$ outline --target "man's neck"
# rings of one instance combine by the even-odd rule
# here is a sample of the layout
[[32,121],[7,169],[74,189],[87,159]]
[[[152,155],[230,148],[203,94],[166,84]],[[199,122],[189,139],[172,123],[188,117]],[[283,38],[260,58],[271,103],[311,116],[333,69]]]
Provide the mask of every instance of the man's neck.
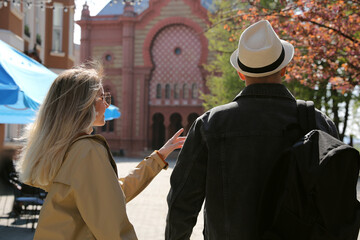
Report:
[[246,86],[248,86],[252,84],[267,83],[282,84],[282,80],[281,77],[277,78],[268,78],[268,79],[264,77],[265,78],[254,78],[248,79],[248,77],[246,77],[245,82]]

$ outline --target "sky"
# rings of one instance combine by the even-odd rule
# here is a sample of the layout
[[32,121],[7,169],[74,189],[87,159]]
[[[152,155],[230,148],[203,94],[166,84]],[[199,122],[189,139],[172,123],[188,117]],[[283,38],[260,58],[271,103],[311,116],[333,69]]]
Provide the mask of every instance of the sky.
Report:
[[[74,17],[75,21],[80,20],[81,16],[82,9],[85,2],[87,2],[87,3],[89,7],[91,17],[92,16],[94,16],[100,12],[107,4],[110,0],[84,0],[75,0],[76,9],[75,10],[75,15]],[[76,44],[80,44],[81,30],[80,26],[76,24],[75,23],[74,32],[74,43]]]

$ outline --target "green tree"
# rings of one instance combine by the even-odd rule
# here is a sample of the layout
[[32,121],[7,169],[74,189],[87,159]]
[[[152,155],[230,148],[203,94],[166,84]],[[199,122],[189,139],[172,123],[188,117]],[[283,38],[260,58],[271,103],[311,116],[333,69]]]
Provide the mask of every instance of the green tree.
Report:
[[205,68],[209,74],[207,78],[207,86],[209,93],[202,93],[200,97],[204,100],[203,107],[207,110],[216,106],[228,103],[234,99],[235,97],[245,86],[244,82],[239,77],[237,73],[231,65],[229,60],[232,53],[237,47],[238,42],[237,41],[241,32],[231,30],[235,28],[237,24],[232,17],[234,7],[235,8],[242,8],[247,5],[236,3],[239,1],[215,1],[215,7],[216,11],[209,14],[209,19],[212,24],[206,33],[209,43],[209,49],[212,55],[212,60]]

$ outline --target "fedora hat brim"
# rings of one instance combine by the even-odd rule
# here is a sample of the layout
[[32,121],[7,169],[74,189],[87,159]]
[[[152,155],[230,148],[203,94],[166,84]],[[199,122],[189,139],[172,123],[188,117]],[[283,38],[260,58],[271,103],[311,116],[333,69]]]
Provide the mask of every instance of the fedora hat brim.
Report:
[[239,72],[245,75],[245,76],[256,77],[261,77],[268,76],[279,71],[286,66],[287,66],[292,59],[294,54],[294,49],[293,45],[286,41],[280,39],[282,45],[285,53],[284,59],[282,62],[276,69],[269,71],[255,73],[251,72],[248,72],[241,69],[238,63],[239,49],[236,49],[232,54],[230,58],[230,61],[233,67]]

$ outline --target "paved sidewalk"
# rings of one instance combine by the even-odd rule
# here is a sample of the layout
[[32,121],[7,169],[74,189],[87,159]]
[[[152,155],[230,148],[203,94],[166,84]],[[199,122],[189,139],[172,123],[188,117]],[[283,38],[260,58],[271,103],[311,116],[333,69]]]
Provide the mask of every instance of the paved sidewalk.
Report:
[[[170,160],[168,170],[162,171],[158,175],[142,193],[127,204],[127,210],[130,222],[134,225],[135,230],[138,236],[139,240],[163,240],[164,238],[165,225],[167,210],[167,205],[166,198],[170,188],[170,184],[169,181],[171,173],[175,163],[175,160]],[[203,239],[202,235],[203,223],[203,213],[201,212],[198,217],[198,221],[194,229],[191,240],[199,240]],[[128,169],[136,166],[138,161],[131,162],[126,162],[126,164],[118,164],[119,176],[127,175]]]
[[[170,165],[168,170],[160,172],[159,174],[141,194],[127,204],[127,210],[130,221],[132,222],[137,233],[139,240],[163,240],[164,238],[165,221],[167,212],[167,207],[166,198],[170,187],[169,180],[171,173],[175,163],[175,160],[169,160]],[[6,198],[6,208],[2,209],[4,204],[5,198],[0,196],[0,240],[32,240],[34,232],[30,230],[31,226],[30,222],[26,228],[26,221],[23,220],[15,222],[15,225],[11,224],[13,220],[8,221],[5,214],[10,211],[12,203],[12,198]],[[119,173],[120,177],[125,175],[142,160],[140,159],[120,158],[116,158]],[[194,229],[191,240],[200,240],[204,238],[202,236],[203,222],[202,212],[198,216],[198,221]],[[360,199],[360,184],[358,184],[358,199]],[[360,240],[360,235],[358,239]]]

